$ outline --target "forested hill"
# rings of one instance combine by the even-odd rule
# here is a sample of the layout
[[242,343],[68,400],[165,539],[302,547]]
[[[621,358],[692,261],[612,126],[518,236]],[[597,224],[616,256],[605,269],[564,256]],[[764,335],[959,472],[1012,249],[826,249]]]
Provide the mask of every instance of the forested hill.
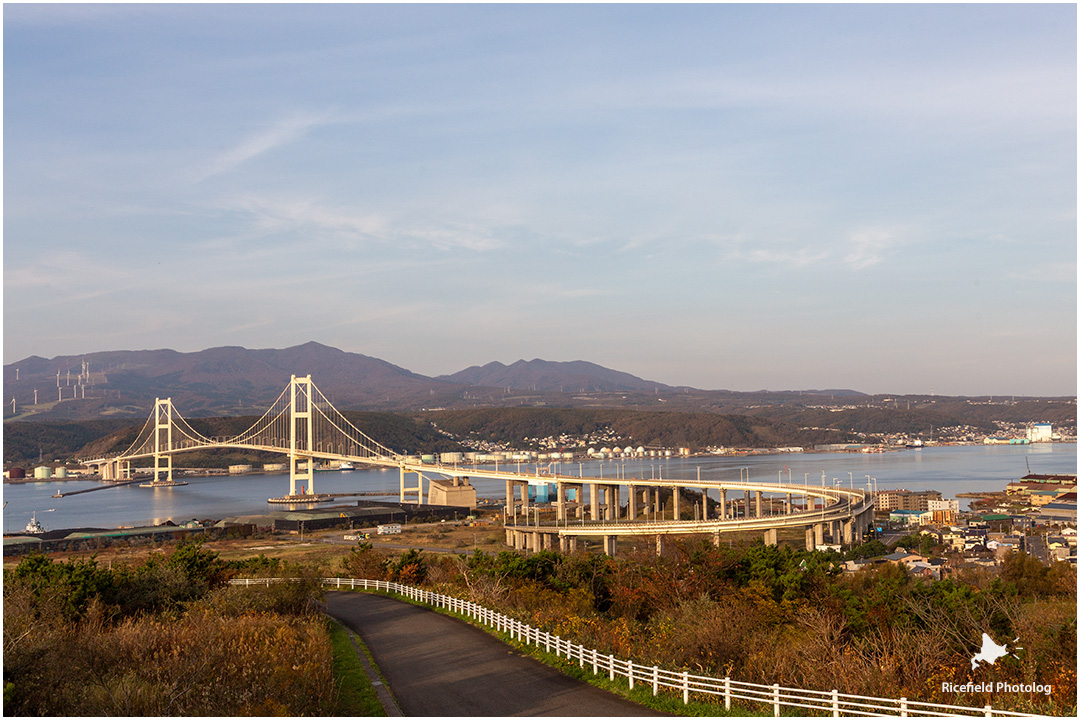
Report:
[[413,416],[436,424],[439,429],[450,433],[466,441],[483,441],[513,445],[519,447],[538,446],[538,441],[544,438],[594,437],[600,444],[640,445],[665,448],[688,447],[697,450],[712,446],[743,447],[811,446],[823,443],[847,442],[853,438],[851,433],[822,430],[806,430],[793,423],[767,418],[758,418],[742,415],[721,415],[710,413],[654,412],[604,409],[503,408],[499,409],[455,410],[418,413]]
[[136,425],[131,432],[135,433],[141,425],[128,420],[109,419],[74,422],[5,422],[3,428],[3,462],[21,464],[64,460],[71,457],[81,448],[104,437],[126,432],[131,426]]

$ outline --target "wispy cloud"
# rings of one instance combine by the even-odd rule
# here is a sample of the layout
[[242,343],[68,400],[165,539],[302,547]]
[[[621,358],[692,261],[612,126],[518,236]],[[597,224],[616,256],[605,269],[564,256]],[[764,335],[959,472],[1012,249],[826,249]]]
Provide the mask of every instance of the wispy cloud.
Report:
[[375,243],[443,251],[462,250],[485,252],[503,247],[503,226],[449,219],[444,221],[404,220],[388,213],[359,211],[355,208],[326,204],[316,199],[299,197],[273,198],[250,195],[219,204],[222,209],[239,213],[250,228],[249,237],[263,238],[269,235],[295,234],[303,236],[308,243],[318,241],[354,248]]
[[333,121],[328,115],[300,113],[276,121],[264,128],[246,137],[229,149],[209,159],[196,173],[199,181],[228,172],[237,167],[280,146],[296,141],[307,133],[311,128]]
[[[60,251],[48,256],[35,259],[34,264],[5,266],[3,275],[5,292],[10,291],[35,298],[31,305],[35,307],[49,307],[59,304],[99,299],[114,294],[115,289],[136,280],[138,273],[111,264],[98,262],[83,253],[75,251]],[[94,277],[93,283],[73,283],[70,274],[75,269],[82,277]]]
[[740,233],[729,235],[712,237],[709,241],[721,249],[725,261],[780,265],[796,268],[801,268],[827,261],[832,255],[829,249],[814,249],[807,247],[789,247],[783,242],[757,240]]
[[873,229],[854,232],[849,236],[849,251],[843,258],[844,263],[855,269],[860,270],[881,263],[889,249],[898,241],[895,232],[879,229]]

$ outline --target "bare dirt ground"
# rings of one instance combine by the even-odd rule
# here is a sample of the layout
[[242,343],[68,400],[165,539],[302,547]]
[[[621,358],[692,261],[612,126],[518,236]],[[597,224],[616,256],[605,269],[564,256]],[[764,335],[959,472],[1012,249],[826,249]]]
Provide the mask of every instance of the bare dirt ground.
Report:
[[[503,550],[505,537],[501,524],[474,526],[448,522],[405,525],[401,534],[379,536],[375,528],[347,529],[342,528],[304,532],[303,537],[292,532],[262,533],[249,537],[208,540],[203,547],[218,552],[222,560],[233,560],[259,556],[317,563],[321,561],[330,562],[346,555],[361,542],[369,542],[375,547],[392,551],[416,548],[438,552],[471,553],[474,547],[487,552]],[[118,543],[96,550],[58,552],[49,554],[55,560],[63,560],[96,557],[99,564],[109,566],[116,564],[139,565],[152,553],[168,553],[175,543],[134,545]],[[6,569],[17,565],[20,557],[6,557],[3,564]],[[345,540],[345,536],[361,535],[370,534],[367,540]]]
[[[414,548],[435,553],[471,554],[476,549],[489,553],[507,550],[502,522],[470,525],[466,521],[456,522],[450,521],[403,525],[401,534],[379,535],[374,527],[354,529],[338,528],[326,530],[306,531],[302,535],[287,532],[259,533],[250,537],[207,540],[204,547],[217,552],[222,560],[235,560],[260,556],[332,567],[361,542],[368,542],[377,548],[395,552]],[[110,566],[114,564],[139,565],[151,554],[170,552],[174,543],[132,545],[118,543],[98,550],[56,552],[49,555],[56,560],[96,557],[100,565]],[[618,544],[619,553],[655,552],[655,538],[623,538]],[[722,536],[721,542],[734,548],[745,547],[760,539],[760,533],[742,533]],[[800,548],[804,542],[802,531],[781,531],[779,541]],[[601,542],[588,542],[584,549],[589,552],[600,552]],[[4,558],[3,567],[8,568],[18,565],[19,557]],[[345,540],[346,535],[360,538]],[[690,536],[676,536],[686,540]]]

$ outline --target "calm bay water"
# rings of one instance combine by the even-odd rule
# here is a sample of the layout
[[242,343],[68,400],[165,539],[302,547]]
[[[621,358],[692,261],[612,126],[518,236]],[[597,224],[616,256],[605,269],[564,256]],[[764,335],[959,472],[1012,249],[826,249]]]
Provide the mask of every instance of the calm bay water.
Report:
[[[1006,484],[1030,472],[1041,473],[1077,473],[1076,444],[1039,444],[1026,446],[975,446],[939,447],[874,454],[827,453],[595,462],[560,464],[549,469],[565,474],[590,476],[689,479],[716,479],[737,481],[748,473],[751,480],[820,484],[840,484],[865,488],[874,479],[878,489],[940,490],[948,499],[960,492],[1003,490]],[[285,509],[267,502],[267,498],[288,493],[288,475],[247,475],[228,477],[185,478],[187,486],[152,489],[131,484],[63,498],[52,498],[52,494],[102,486],[96,481],[41,482],[3,485],[3,531],[20,532],[34,512],[47,529],[152,525],[164,522],[211,519]],[[397,499],[399,478],[397,470],[357,470],[350,472],[322,472],[315,475],[315,489],[321,493],[384,492],[383,499]],[[504,482],[474,479],[480,497],[504,498]],[[517,463],[500,464],[500,469],[517,469]],[[415,476],[409,476],[406,484],[415,484]],[[535,466],[521,464],[523,472]],[[342,498],[344,504],[357,498]]]

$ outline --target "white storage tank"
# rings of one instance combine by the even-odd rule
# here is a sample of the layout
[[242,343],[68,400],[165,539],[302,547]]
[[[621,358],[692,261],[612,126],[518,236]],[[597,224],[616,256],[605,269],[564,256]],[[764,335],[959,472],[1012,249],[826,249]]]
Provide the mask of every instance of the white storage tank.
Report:
[[49,479],[51,476],[51,469],[47,466],[40,466],[34,469],[34,478],[39,480],[44,479]]
[[54,476],[59,479],[65,479],[67,476],[67,468],[63,466],[59,466],[55,471]]

